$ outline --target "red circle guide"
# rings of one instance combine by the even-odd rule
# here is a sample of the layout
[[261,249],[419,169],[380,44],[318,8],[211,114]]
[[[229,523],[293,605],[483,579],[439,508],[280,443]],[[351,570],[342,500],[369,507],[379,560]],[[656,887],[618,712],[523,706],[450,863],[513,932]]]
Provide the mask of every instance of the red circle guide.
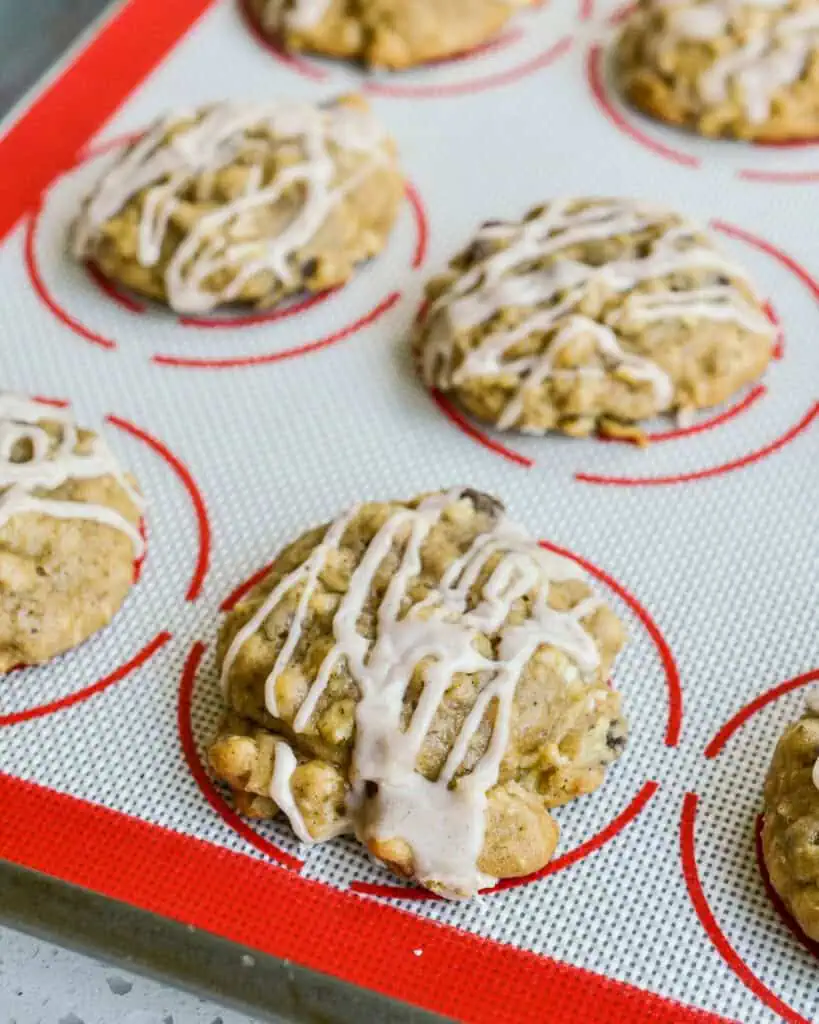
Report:
[[[677,166],[693,170],[702,169],[704,162],[701,153],[706,139],[683,129],[664,124],[639,111],[618,95],[606,72],[611,45],[592,42],[585,53],[585,76],[589,94],[602,114],[620,134],[649,153]],[[733,154],[740,148],[747,153],[748,165],[737,168],[733,175],[738,180],[774,185],[804,185],[819,182],[819,159],[809,161],[811,166],[792,167],[779,167],[783,154],[788,154],[792,162],[794,155],[819,148],[819,138],[777,143],[748,143],[725,139],[711,140],[706,143],[712,147],[721,147]],[[604,25],[609,30],[619,27],[634,10],[635,4],[631,0],[604,18]],[[770,157],[776,153],[776,166],[770,166]]]
[[[268,310],[239,313],[217,313],[206,316],[175,316],[157,303],[153,303],[110,281],[95,267],[86,264],[87,281],[100,301],[113,304],[124,313],[137,317],[150,312],[159,313],[185,330],[207,330],[217,337],[220,331],[254,328],[273,325],[306,315],[312,310],[332,301],[344,289],[338,288],[312,295],[297,297]],[[139,137],[139,133],[129,133],[86,150],[67,170],[56,176],[26,220],[24,242],[24,260],[29,281],[40,303],[79,339],[102,350],[116,351],[121,343],[108,332],[98,330],[69,310],[46,279],[38,255],[38,237],[49,191],[67,174]],[[400,289],[391,289],[380,299],[351,320],[327,334],[287,347],[245,354],[228,353],[207,355],[154,352],[147,356],[154,365],[185,369],[232,369],[275,363],[322,350],[342,342],[376,322],[397,304],[403,295]],[[406,196],[414,237],[408,259],[410,272],[418,271],[425,262],[428,244],[428,223],[424,203],[416,188],[407,181]],[[393,238],[400,231],[402,222],[401,217],[393,230]],[[380,261],[390,258],[386,252],[373,259]]]
[[[689,896],[698,918],[715,949],[738,979],[767,1007],[790,1024],[810,1024],[809,1020],[783,1001],[755,972],[733,945],[711,906],[702,882],[697,854],[696,831],[698,814],[704,808],[702,797],[689,791],[684,798],[680,824],[680,847],[682,868]],[[819,669],[814,669],[777,684],[761,694],[738,711],[720,728],[705,748],[704,754],[707,760],[714,760],[725,753],[735,735],[759,713],[789,693],[819,682]],[[762,815],[754,821],[754,854],[763,889],[774,911],[792,940],[797,941],[812,957],[819,957],[819,944],[805,936],[772,886],[762,854]]]
[[[286,852],[251,826],[250,822],[236,813],[208,773],[201,759],[193,729],[192,714],[197,676],[207,646],[198,641],[190,649],[181,677],[178,707],[178,723],[181,745],[189,768],[202,794],[226,825],[262,854],[284,867],[300,871],[304,862]],[[573,560],[622,600],[639,621],[656,650],[665,680],[668,698],[668,708],[664,739],[666,747],[676,747],[680,741],[683,707],[681,682],[673,654],[659,627],[643,605],[613,577],[584,558],[549,542],[540,542],[544,548]],[[572,849],[562,854],[539,871],[527,877],[502,881],[484,894],[503,891],[532,883],[560,872],[585,859],[611,842],[641,814],[659,788],[659,782],[648,779],[610,821]],[[426,890],[405,885],[388,885],[354,881],[349,884],[350,890],[361,894],[414,901],[437,900],[437,896]],[[230,611],[269,571],[271,565],[265,565],[236,587],[219,606],[222,612]]]
[[[507,86],[549,67],[572,48],[573,42],[571,35],[562,36],[545,47],[537,45],[537,37],[534,31],[527,31],[527,17],[526,12],[494,37],[467,51],[449,56],[403,72],[390,71],[382,77],[371,75],[364,78],[359,87],[363,93],[380,97],[415,100],[430,100],[470,95]],[[271,57],[296,75],[317,82],[326,82],[339,67],[339,62],[295,53],[289,53],[273,38],[263,31],[246,0],[236,0],[243,21],[256,42],[268,52]],[[580,20],[586,20],[585,4],[581,3]],[[352,87],[345,78],[345,87]]]
[[[160,439],[123,417],[108,415],[105,422],[115,429],[135,439],[160,460],[161,464],[175,475],[182,486],[190,504],[196,533],[196,552],[184,594],[184,601],[194,602],[202,592],[210,561],[211,534],[207,510],[200,491],[187,467]],[[18,724],[66,710],[124,681],[152,658],[173,636],[168,630],[161,630],[118,665],[114,666],[100,678],[70,692],[52,696],[35,704],[0,713],[0,728]],[[117,629],[118,613],[106,627],[78,647],[43,665],[22,668],[17,671],[25,674],[26,679],[40,681],[54,678],[53,666],[69,659],[82,663],[95,637],[108,636]],[[149,548],[146,553],[134,566],[134,589],[128,600],[136,600],[145,584],[142,579]],[[148,520],[141,523],[141,531],[147,539],[150,522],[150,497],[149,493]],[[64,406],[69,403],[58,400],[40,398],[50,404]]]
[[[588,485],[626,487],[668,486],[714,478],[745,468],[770,457],[804,433],[819,416],[819,402],[813,401],[787,429],[776,434],[766,443],[724,462],[691,471],[655,475],[622,475],[573,471],[575,481]],[[762,382],[745,389],[744,393],[720,410],[706,414],[689,425],[646,433],[649,446],[674,442],[686,442],[731,423],[740,418],[759,413],[769,392],[768,385]],[[430,396],[439,411],[463,434],[492,453],[525,469],[533,469],[537,464],[536,459],[501,440],[496,432],[491,433],[466,414],[446,395],[436,389],[430,389]],[[793,277],[819,307],[819,282],[806,267],[785,251],[761,237],[735,225],[719,220],[710,222],[713,230],[762,254]],[[786,344],[779,317],[772,303],[765,303],[766,314],[779,333],[771,356],[776,362],[786,358]],[[628,442],[600,437],[600,443],[619,445]],[[423,302],[416,319],[424,317],[427,304]],[[548,444],[548,438],[539,438],[540,444]]]

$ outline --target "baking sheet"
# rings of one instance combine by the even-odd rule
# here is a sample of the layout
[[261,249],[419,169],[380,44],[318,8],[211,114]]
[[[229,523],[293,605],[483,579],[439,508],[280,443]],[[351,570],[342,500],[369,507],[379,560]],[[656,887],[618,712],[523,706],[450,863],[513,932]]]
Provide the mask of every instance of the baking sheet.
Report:
[[[709,1019],[693,1009],[745,1022],[819,1018],[815,953],[796,939],[766,890],[754,845],[762,782],[776,738],[801,709],[806,684],[819,676],[816,537],[819,283],[813,226],[819,147],[773,148],[711,143],[657,126],[622,107],[611,85],[605,50],[620,12],[610,4],[557,2],[519,16],[496,45],[470,57],[394,77],[309,58],[286,59],[259,43],[235,2],[132,0],[1,141],[0,356],[3,386],[70,402],[82,422],[100,424],[149,497],[148,554],[140,582],[110,628],[58,662],[7,677],[0,695],[0,854],[15,862],[432,1010],[474,1021],[580,1020],[656,1020]],[[561,847],[546,876],[460,906],[416,897],[345,839],[305,852],[283,824],[242,822],[207,775],[201,755],[219,714],[212,649],[221,612],[285,541],[359,498],[407,495],[457,482],[498,493],[535,534],[579,558],[628,625],[631,639],[614,672],[633,727],[629,749],[599,792],[559,811]],[[749,267],[781,329],[781,349],[762,383],[684,428],[658,421],[649,451],[595,440],[519,438],[484,430],[418,383],[405,343],[426,281],[487,217],[514,217],[553,194],[633,195],[666,202],[711,225],[725,248]],[[79,199],[121,141],[166,108],[228,97],[292,96],[319,99],[362,87],[397,139],[409,181],[408,198],[388,248],[344,289],[321,302],[242,322],[185,320],[102,286],[65,256],[65,234]]]

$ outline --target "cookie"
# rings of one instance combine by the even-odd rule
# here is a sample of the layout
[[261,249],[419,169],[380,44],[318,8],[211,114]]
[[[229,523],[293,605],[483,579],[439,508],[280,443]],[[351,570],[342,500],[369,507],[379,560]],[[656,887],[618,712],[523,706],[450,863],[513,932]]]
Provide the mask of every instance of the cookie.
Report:
[[354,507],[332,523],[309,531],[279,554],[265,578],[228,614],[218,642],[222,684],[229,712],[208,755],[215,774],[229,783],[240,810],[262,818],[284,812],[299,838],[312,844],[349,831],[393,871],[450,898],[468,897],[502,877],[520,877],[541,868],[553,855],[559,832],[549,810],[596,789],[624,747],[627,733],[619,694],[607,685],[611,665],[625,638],[618,618],[591,590],[575,563],[547,551],[507,517],[499,501],[476,491],[457,489],[402,502],[373,502]]
[[241,303],[267,307],[296,292],[328,290],[349,280],[357,264],[381,252],[391,231],[404,191],[394,146],[361,98],[350,96],[324,106],[293,102],[256,104],[227,102],[161,119],[118,158],[85,201],[73,232],[73,249],[77,258],[93,262],[105,276],[182,313],[201,313],[223,305]]
[[763,853],[770,881],[806,935],[819,942],[819,774],[819,689],[810,694],[806,712],[800,720],[789,727],[777,745],[765,785],[764,798]]
[[306,51],[336,57],[356,59],[375,67],[402,69],[466,52],[491,39],[499,31],[516,9],[530,4],[534,0],[247,0],[251,12],[263,32],[292,51]]
[[467,411],[501,429],[541,434],[554,429],[571,435],[640,433],[634,425],[659,414],[717,405],[763,372],[772,355],[775,337],[763,307],[741,268],[721,254],[701,230],[670,211],[630,199],[558,199],[529,212],[522,222],[488,221],[473,240],[427,288],[428,305],[414,337],[418,361],[426,385],[452,395]]
[[668,123],[686,126],[704,135],[762,141],[789,141],[819,138],[819,8],[814,0],[759,0],[754,4],[737,0],[642,0],[626,23],[616,50],[617,73],[623,94],[638,108]]
[[0,674],[22,665],[39,664],[77,645],[110,622],[133,583],[135,558],[141,557],[143,545],[138,526],[143,502],[132,480],[123,473],[102,437],[77,427],[69,412],[35,400],[0,392]]

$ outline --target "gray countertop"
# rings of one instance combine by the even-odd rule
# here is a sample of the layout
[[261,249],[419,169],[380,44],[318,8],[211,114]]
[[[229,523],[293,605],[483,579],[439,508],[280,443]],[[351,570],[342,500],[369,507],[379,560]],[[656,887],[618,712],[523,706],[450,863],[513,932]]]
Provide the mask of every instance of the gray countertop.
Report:
[[256,1024],[254,1018],[228,1010],[212,1002],[178,990],[46,942],[0,927],[0,1023],[5,1024]]

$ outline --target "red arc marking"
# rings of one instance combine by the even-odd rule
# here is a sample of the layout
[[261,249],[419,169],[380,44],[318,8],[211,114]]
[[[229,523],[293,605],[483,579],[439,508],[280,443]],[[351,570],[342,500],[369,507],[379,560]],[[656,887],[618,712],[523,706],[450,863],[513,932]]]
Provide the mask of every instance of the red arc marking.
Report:
[[819,281],[811,275],[807,269],[792,257],[781,249],[768,241],[741,228],[723,221],[716,219],[711,222],[712,229],[720,231],[729,237],[742,241],[771,257],[796,276],[808,289],[815,300],[819,302]]
[[430,394],[437,407],[461,431],[485,448],[501,456],[510,461],[527,468],[532,468],[535,464],[533,460],[491,438],[483,431],[466,418],[446,396],[437,389],[431,389]]
[[419,269],[425,261],[428,247],[428,223],[424,206],[416,187],[408,180],[405,184],[405,190],[416,224],[417,241],[411,264],[413,269]]
[[758,868],[767,894],[777,914],[790,932],[805,949],[813,956],[819,959],[819,942],[811,939],[804,933],[786,906],[773,885],[765,862],[762,838],[763,837],[764,815],[760,814],[756,819],[755,830],[755,844]]
[[185,327],[227,329],[273,323],[296,315],[322,304],[340,289],[332,288],[309,296],[301,300],[270,310],[233,317],[226,316],[222,317],[215,316],[211,317],[180,316],[178,322]]
[[573,561],[612,590],[622,599],[638,618],[648,633],[656,648],[664,669],[667,684],[669,708],[665,739],[665,746],[674,747],[679,744],[681,734],[683,711],[683,699],[681,681],[675,658],[668,643],[654,619],[636,597],[613,577],[590,561],[567,549],[547,541],[540,541],[541,546]]
[[198,537],[198,553],[195,568],[186,593],[186,601],[192,601],[200,595],[209,566],[211,541],[211,531],[205,502],[190,472],[177,456],[163,443],[143,429],[118,416],[110,415],[105,418],[109,423],[123,430],[145,443],[169,465],[184,487],[191,501],[197,523]]
[[[584,859],[610,842],[638,816],[659,788],[659,783],[649,780],[641,788],[625,809],[606,826],[592,837],[549,863],[537,872],[525,877],[504,879],[493,887],[482,891],[482,896],[530,884],[561,871]],[[353,891],[361,894],[415,901],[440,900],[441,898],[428,890],[398,885],[383,885],[359,882],[352,882],[349,888]]]
[[[687,427],[674,429],[664,432],[646,433],[645,438],[653,444],[680,439],[708,431],[724,424],[734,419],[752,407],[756,402],[767,394],[767,388],[763,385],[757,385],[744,398],[726,410],[707,419],[698,422]],[[609,437],[604,435],[598,438],[607,443],[616,443],[635,444],[633,440],[626,438]]]
[[303,861],[281,850],[277,846],[254,831],[230,806],[218,791],[202,765],[193,735],[191,723],[193,690],[199,665],[206,648],[202,642],[195,642],[185,662],[180,684],[178,703],[178,727],[182,749],[189,768],[200,790],[208,802],[227,825],[261,853],[291,870],[299,871],[303,866]]
[[231,611],[269,572],[273,564],[272,562],[267,564],[254,573],[246,580],[236,587],[223,601],[220,606],[220,611],[225,612]]
[[693,168],[700,168],[700,161],[696,158],[658,142],[631,124],[612,103],[608,96],[604,85],[602,69],[603,51],[599,44],[593,44],[589,49],[587,56],[586,69],[588,83],[593,96],[598,106],[610,122],[620,131],[644,148],[665,159],[678,165]]
[[187,357],[164,355],[154,355],[151,361],[159,365],[203,369],[235,368],[274,363],[323,349],[345,340],[358,331],[370,325],[391,309],[401,298],[401,292],[393,292],[368,313],[345,327],[318,340],[292,348],[276,352],[244,357]]
[[565,36],[552,46],[528,61],[507,71],[492,74],[466,82],[439,84],[411,84],[368,82],[364,84],[363,91],[371,94],[399,98],[411,98],[420,99],[449,97],[470,94],[510,84],[549,66],[571,49],[574,40],[569,36]]
[[819,669],[815,669],[774,686],[757,697],[728,720],[721,728],[707,746],[704,751],[706,759],[713,759],[719,755],[733,736],[748,720],[765,707],[792,691],[819,680]]
[[129,312],[137,314],[145,313],[146,306],[144,302],[121,290],[108,278],[101,271],[93,262],[85,262],[86,272],[98,289],[102,292],[112,301]]
[[702,470],[682,474],[647,478],[610,476],[582,473],[576,473],[574,479],[581,483],[609,486],[653,486],[672,485],[716,477],[748,466],[764,459],[787,445],[808,428],[819,413],[819,402],[816,402],[802,419],[785,433],[766,446],[734,460]]
[[37,225],[43,208],[41,199],[28,217],[25,228],[24,249],[25,265],[31,282],[39,299],[57,319],[75,333],[95,345],[107,350],[114,350],[118,347],[114,341],[90,329],[66,312],[58,303],[47,288],[39,271],[35,255]]
[[696,859],[695,836],[696,816],[699,798],[695,793],[685,793],[680,824],[680,844],[683,873],[689,896],[702,926],[717,951],[736,977],[770,1009],[790,1024],[811,1024],[808,1020],[793,1010],[773,993],[751,970],[731,945],[719,926],[706,898],[700,879]]
[[737,177],[744,180],[774,184],[807,184],[819,181],[819,171],[794,172],[782,171],[769,171],[750,169],[745,169],[737,172]]
[[0,716],[0,727],[10,726],[42,717],[65,709],[84,701],[121,681],[146,662],[163,646],[172,638],[170,632],[161,632],[142,648],[127,662],[95,683],[60,699],[21,711]]

